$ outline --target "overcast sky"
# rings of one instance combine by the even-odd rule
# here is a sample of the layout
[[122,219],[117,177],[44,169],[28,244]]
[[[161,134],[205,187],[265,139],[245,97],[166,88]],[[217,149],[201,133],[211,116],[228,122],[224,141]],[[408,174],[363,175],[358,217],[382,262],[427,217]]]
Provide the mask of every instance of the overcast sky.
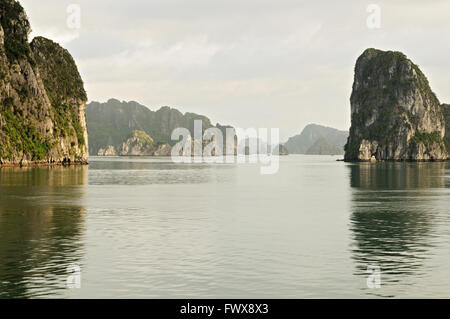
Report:
[[[122,100],[135,100],[154,110],[166,105],[208,116],[212,121],[244,128],[251,127],[280,127],[282,139],[300,132],[307,123],[316,123],[347,130],[350,124],[350,98],[354,65],[358,56],[368,47],[402,51],[423,69],[440,101],[450,103],[450,1],[444,0],[347,1],[255,0],[78,0],[20,0],[30,19],[33,31],[31,36],[42,35],[60,43],[73,54],[83,78],[90,101],[105,101],[112,97]],[[79,30],[69,28],[67,6],[74,3],[81,7],[81,21]],[[369,28],[367,24],[369,4],[377,4],[381,10],[381,28]]]

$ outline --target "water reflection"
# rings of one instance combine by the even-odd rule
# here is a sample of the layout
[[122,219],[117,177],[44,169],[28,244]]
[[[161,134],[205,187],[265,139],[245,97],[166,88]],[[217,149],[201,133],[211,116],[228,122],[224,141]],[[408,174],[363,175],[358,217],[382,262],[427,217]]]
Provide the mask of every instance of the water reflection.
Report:
[[389,286],[404,285],[406,290],[409,283],[429,270],[424,265],[425,260],[430,256],[429,251],[433,244],[432,237],[435,217],[439,212],[440,208],[433,203],[438,197],[447,194],[441,190],[446,187],[445,173],[446,163],[362,163],[350,165],[350,176],[352,191],[352,214],[350,220],[350,227],[353,239],[352,252],[357,267],[356,274],[366,277],[368,264],[381,266],[383,283],[383,289],[377,290],[367,290],[367,294],[389,295]]
[[223,164],[217,165],[206,163],[175,163],[168,157],[159,158],[149,157],[131,157],[109,158],[94,157],[90,163],[89,185],[128,185],[177,184],[202,184],[225,181],[229,178],[228,174],[223,174],[217,175],[218,168],[232,171],[235,168],[233,164]]
[[67,266],[74,263],[81,266],[83,253],[82,238],[84,231],[84,215],[85,209],[82,204],[87,180],[87,167],[73,167],[68,168],[56,167],[52,168],[0,168],[0,239],[0,298],[19,298],[45,296],[49,294],[56,296],[66,288]]

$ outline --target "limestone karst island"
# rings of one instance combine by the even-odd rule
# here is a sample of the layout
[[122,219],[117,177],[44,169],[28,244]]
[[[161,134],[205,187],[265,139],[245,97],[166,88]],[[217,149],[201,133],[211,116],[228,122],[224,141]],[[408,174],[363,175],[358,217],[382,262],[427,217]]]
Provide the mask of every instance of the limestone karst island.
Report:
[[449,109],[448,105],[442,105],[431,89],[428,80],[419,68],[402,53],[389,51],[385,52],[374,49],[367,49],[358,59],[356,63],[353,90],[351,97],[351,123],[350,134],[345,149],[345,160],[351,161],[387,160],[408,161],[441,161],[447,159],[450,148],[450,132],[446,127],[446,123],[450,124]]
[[87,99],[82,80],[75,63],[69,52],[51,40],[41,37],[36,37],[30,44],[28,38],[31,28],[27,16],[19,3],[12,0],[1,0],[0,5],[1,24],[0,29],[0,97],[1,102],[0,111],[0,165],[24,165],[32,163],[46,164],[71,163],[87,163],[88,157],[88,138],[84,111]]

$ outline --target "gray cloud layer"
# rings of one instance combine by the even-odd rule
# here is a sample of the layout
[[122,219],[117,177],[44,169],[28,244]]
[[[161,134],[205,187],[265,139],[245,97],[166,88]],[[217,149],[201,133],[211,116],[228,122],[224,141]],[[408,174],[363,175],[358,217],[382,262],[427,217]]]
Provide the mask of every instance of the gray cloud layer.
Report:
[[[357,57],[368,47],[402,51],[421,66],[441,101],[450,103],[450,65],[449,58],[450,45],[447,39],[450,34],[450,2],[421,0],[373,1],[350,0],[346,1],[237,0],[127,0],[66,1],[62,0],[22,0],[31,21],[34,35],[43,35],[58,41],[74,55],[84,79],[90,100],[105,100],[111,97],[141,102],[153,109],[166,105],[207,115],[213,120],[241,127],[280,127],[283,138],[299,132],[307,124],[313,122],[348,130],[350,122],[349,99],[353,77],[353,68]],[[66,24],[68,5],[75,2],[81,6],[81,29],[70,30]],[[367,6],[376,2],[381,8],[381,29],[370,29],[366,26]]]

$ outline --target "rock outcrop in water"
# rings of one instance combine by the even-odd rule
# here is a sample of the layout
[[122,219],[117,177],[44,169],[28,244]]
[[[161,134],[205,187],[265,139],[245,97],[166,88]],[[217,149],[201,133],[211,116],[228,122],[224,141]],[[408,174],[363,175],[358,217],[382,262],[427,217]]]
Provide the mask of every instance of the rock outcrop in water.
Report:
[[84,110],[87,99],[82,80],[72,57],[66,50],[50,40],[40,37],[35,38],[30,44],[27,38],[31,30],[27,17],[21,5],[13,0],[0,0],[0,161],[0,165],[5,165],[87,163],[88,157],[88,140]]
[[122,145],[120,155],[125,156],[139,156],[152,155],[154,150],[154,142],[152,138],[148,136],[145,132],[141,131],[132,131],[130,135]]
[[402,53],[389,51],[386,52],[374,49],[368,49],[357,59],[351,102],[351,125],[350,134],[345,150],[345,160],[353,161],[385,160],[416,161],[447,160],[447,152],[444,140],[445,132],[445,122],[439,101],[431,89],[427,79],[420,69]]
[[131,132],[127,138],[124,141],[121,146],[116,149],[113,145],[109,145],[108,147],[104,148],[100,148],[97,154],[99,156],[166,156],[171,156],[171,146],[167,143],[158,143],[154,142],[152,138],[143,131],[136,130]]
[[110,145],[105,148],[100,148],[98,151],[97,155],[100,156],[117,156],[117,152],[114,146]]
[[291,137],[284,145],[291,154],[325,155],[340,155],[344,153],[344,146],[346,143],[348,136],[348,131],[342,131],[332,128],[315,124],[309,124],[302,130],[301,134]]
[[121,156],[169,156],[171,152],[171,146],[167,143],[158,143],[154,142],[152,138],[142,131],[133,131],[123,143],[121,147],[119,152]]
[[274,150],[275,154],[282,156],[286,156],[290,154],[289,153],[287,149],[284,145],[280,144],[277,146],[275,147],[278,147],[278,152],[276,152],[276,149]]

